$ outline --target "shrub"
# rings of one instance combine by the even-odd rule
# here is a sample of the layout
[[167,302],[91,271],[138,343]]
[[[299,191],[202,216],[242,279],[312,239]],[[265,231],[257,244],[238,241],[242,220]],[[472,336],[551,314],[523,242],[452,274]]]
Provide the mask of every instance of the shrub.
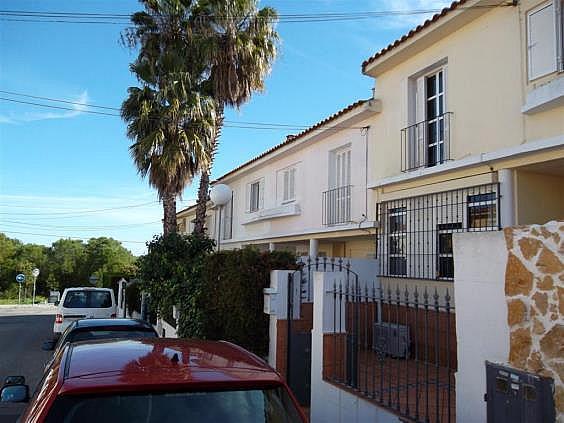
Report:
[[269,252],[260,252],[255,249],[248,247],[240,250],[229,250],[217,252],[206,257],[202,273],[203,281],[200,298],[196,300],[195,305],[202,313],[202,335],[208,339],[219,339],[231,341],[251,351],[260,356],[265,356],[268,351],[268,329],[269,323],[268,316],[263,313],[263,289],[269,286],[270,280],[270,271],[276,269],[289,269],[296,268],[296,258],[291,253],[279,251]]
[[201,285],[201,275],[204,258],[213,251],[214,241],[204,236],[173,234],[165,236],[156,236],[148,245],[148,253],[138,259],[138,275],[142,282],[140,288],[151,296],[151,309],[156,310],[170,310],[174,304],[180,304],[180,318],[178,324],[178,332],[183,337],[202,337],[201,324],[202,319],[201,310],[195,306],[196,299],[200,297]]

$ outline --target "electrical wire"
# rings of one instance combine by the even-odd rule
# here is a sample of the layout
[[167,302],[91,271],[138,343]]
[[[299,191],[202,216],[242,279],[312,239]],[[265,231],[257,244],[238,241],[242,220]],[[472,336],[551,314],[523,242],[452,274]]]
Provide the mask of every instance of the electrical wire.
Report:
[[[51,216],[55,215],[61,217],[71,216],[75,216],[102,212],[109,211],[125,209],[136,208],[159,203],[158,201],[151,201],[151,202],[122,206],[109,208],[99,209],[94,209],[71,212],[59,212],[37,213],[22,213],[18,212],[17,215],[40,216]],[[0,212],[0,214],[4,215],[9,214],[16,214],[13,212]]]
[[[308,129],[318,131],[349,129],[363,129],[358,126],[336,125],[323,128],[315,128],[305,125],[297,125],[281,123],[237,121],[224,120],[224,127],[230,128],[264,130],[293,130],[300,131]],[[120,117],[122,116],[116,113],[102,112],[93,110],[81,109],[45,104],[3,97],[0,97],[0,101],[5,101],[53,109],[71,111],[79,113],[86,113],[105,116]],[[1,93],[38,99],[75,105],[82,107],[93,107],[119,111],[117,110],[121,110],[115,107],[92,105],[85,103],[59,99],[48,97],[44,97],[21,93],[11,92],[13,91],[0,90]]]
[[81,230],[93,231],[95,230],[118,229],[124,229],[128,228],[141,226],[152,225],[157,223],[161,223],[161,220],[157,220],[148,222],[137,223],[123,224],[112,225],[96,226],[77,226],[55,225],[51,225],[40,223],[31,223],[19,221],[5,220],[1,220],[1,224],[19,225],[37,227],[43,227],[51,229],[64,230],[74,231]]
[[[74,237],[66,235],[45,234],[15,231],[8,231],[1,229],[0,230],[1,233],[26,235],[39,236],[56,237],[66,239],[73,239],[87,241],[96,237]],[[146,244],[147,241],[142,241],[120,240],[117,239],[115,240],[121,243],[129,243]]]

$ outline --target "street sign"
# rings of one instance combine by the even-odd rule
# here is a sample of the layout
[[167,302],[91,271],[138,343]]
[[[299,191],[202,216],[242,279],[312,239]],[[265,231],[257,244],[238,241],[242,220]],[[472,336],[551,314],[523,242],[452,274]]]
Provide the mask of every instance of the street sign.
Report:
[[36,277],[40,274],[40,270],[38,268],[34,268],[32,271],[32,273],[33,277],[38,278]]
[[20,273],[16,277],[16,281],[20,284],[24,283],[26,278],[25,279],[25,275]]

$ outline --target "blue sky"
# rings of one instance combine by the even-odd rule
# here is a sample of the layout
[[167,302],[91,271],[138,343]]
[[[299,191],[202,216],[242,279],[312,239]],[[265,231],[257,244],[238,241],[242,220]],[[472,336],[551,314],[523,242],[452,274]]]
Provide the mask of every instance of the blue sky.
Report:
[[[48,244],[61,237],[78,237],[111,236],[122,241],[125,246],[137,255],[145,251],[144,242],[161,231],[162,209],[153,190],[137,174],[128,154],[129,141],[125,136],[125,125],[119,118],[86,114],[78,107],[71,111],[42,108],[0,100],[0,231],[26,242]],[[303,126],[313,124],[354,101],[371,96],[372,81],[360,73],[361,62],[423,20],[425,15],[388,17],[359,21],[312,23],[280,23],[278,29],[281,37],[280,54],[266,83],[266,92],[257,95],[238,111],[227,111],[226,120],[233,121],[274,122]],[[120,25],[88,25],[0,21],[0,90],[10,91],[119,108],[128,87],[136,84],[127,67],[136,54],[119,44]],[[447,5],[444,0],[270,0],[260,2],[275,8],[281,13],[299,13],[434,9]],[[283,140],[289,131],[225,128],[211,177],[216,177]],[[102,13],[130,13],[140,9],[139,2],[132,0],[2,0],[2,10],[19,10]],[[178,209],[192,203],[198,186],[196,180],[186,190]],[[0,93],[0,97],[29,101],[33,100]]]

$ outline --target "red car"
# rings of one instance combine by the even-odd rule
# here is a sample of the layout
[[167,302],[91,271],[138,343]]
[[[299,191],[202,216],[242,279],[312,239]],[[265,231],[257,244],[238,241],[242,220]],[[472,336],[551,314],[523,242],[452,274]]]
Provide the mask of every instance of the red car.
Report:
[[[241,348],[228,342],[147,338],[134,340],[133,339],[89,341],[68,344],[59,351],[40,383],[20,421],[28,423],[43,422],[87,423],[140,422],[148,423],[179,422],[253,422],[307,422],[294,397],[281,377],[261,359]],[[11,384],[3,388],[1,397],[13,400],[24,399],[26,385]]]

